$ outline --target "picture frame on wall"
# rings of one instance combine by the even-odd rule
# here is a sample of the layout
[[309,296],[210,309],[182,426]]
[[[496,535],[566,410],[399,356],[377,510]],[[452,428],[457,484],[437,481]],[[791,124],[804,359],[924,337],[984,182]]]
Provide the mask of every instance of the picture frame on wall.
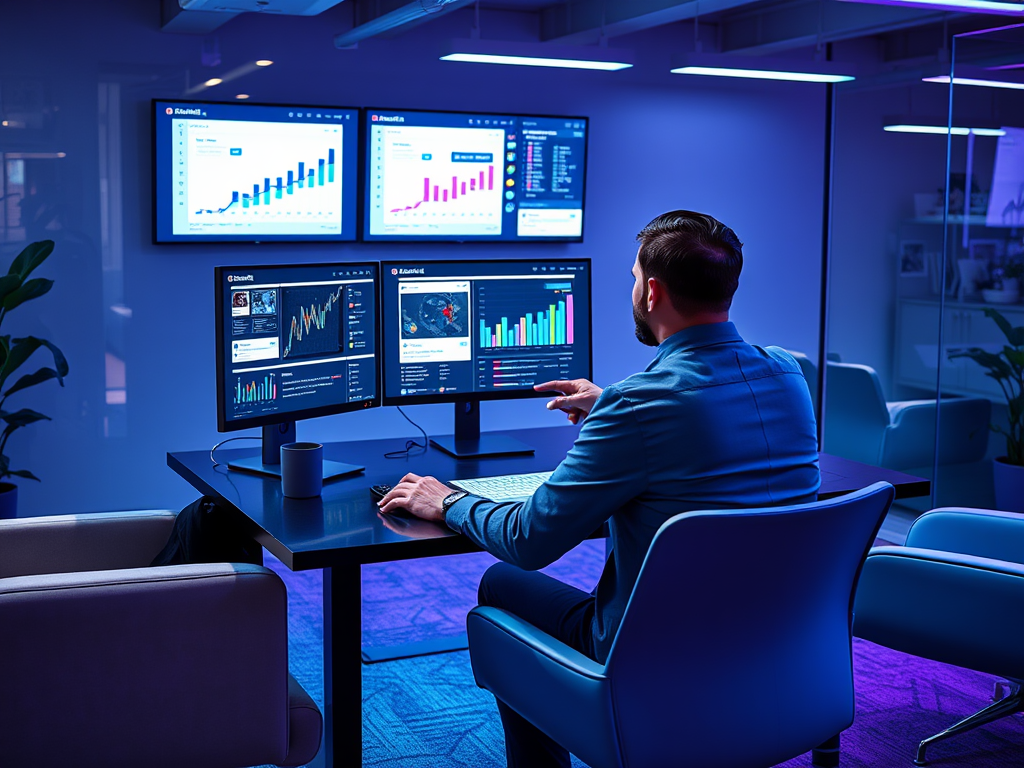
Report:
[[971,239],[969,243],[969,255],[972,260],[981,261],[991,264],[1003,255],[1002,252],[1003,241],[996,239]]
[[898,254],[899,272],[900,277],[926,277],[928,273],[928,268],[926,252],[926,243],[922,241],[901,241]]

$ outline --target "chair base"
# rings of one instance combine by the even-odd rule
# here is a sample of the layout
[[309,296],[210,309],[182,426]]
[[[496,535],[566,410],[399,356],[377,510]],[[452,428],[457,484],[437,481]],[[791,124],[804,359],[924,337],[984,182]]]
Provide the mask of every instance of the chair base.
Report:
[[1024,681],[1011,680],[995,684],[997,695],[1005,688],[1008,692],[988,707],[960,721],[941,732],[920,742],[914,764],[918,766],[927,766],[926,753],[927,748],[936,743],[1002,718],[1024,711]]
[[812,765],[816,768],[838,768],[840,761],[840,735],[837,734],[812,750]]

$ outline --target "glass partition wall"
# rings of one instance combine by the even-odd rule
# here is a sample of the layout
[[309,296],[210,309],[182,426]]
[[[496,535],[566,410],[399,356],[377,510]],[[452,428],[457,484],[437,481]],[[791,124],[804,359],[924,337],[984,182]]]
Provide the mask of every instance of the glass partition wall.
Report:
[[[932,497],[900,501],[893,511],[906,527],[919,512],[938,506],[1011,507],[1024,503],[1024,488],[997,502],[993,477],[1007,468],[994,460],[1007,454],[1007,438],[989,428],[1008,432],[1021,413],[1007,406],[1006,386],[988,374],[1013,368],[1015,351],[1005,352],[1007,339],[991,310],[998,310],[1011,326],[1024,326],[1021,285],[1024,275],[1024,92],[1024,31],[1024,25],[953,37],[931,61],[850,83],[836,90],[829,271],[829,309],[825,335],[828,355],[823,424],[825,452],[934,479]],[[981,82],[1002,81],[996,88]]]
[[[941,411],[938,423],[937,491],[958,504],[1024,512],[1024,458],[1021,454],[1022,405],[1021,372],[1024,365],[1024,313],[1021,285],[1024,274],[1024,23],[958,36],[953,39],[951,77],[944,78],[949,102],[944,215],[944,273],[947,281],[941,300],[942,307],[938,389],[946,396],[960,400],[961,412]],[[971,400],[988,404],[991,428],[984,456],[973,472],[957,466],[956,471],[943,471],[943,450],[961,440],[962,418]]]

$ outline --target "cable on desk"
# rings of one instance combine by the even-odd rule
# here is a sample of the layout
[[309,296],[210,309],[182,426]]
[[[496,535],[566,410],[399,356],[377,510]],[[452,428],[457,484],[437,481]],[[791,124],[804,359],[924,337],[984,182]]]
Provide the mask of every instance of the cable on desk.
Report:
[[235,437],[226,439],[216,444],[210,451],[210,457],[213,467],[216,467],[220,465],[214,456],[214,452],[224,444],[237,440],[262,440],[262,437],[250,436],[244,436],[240,437]]
[[413,455],[413,451],[419,450],[425,452],[429,444],[429,439],[427,434],[423,428],[415,422],[405,413],[401,407],[397,407],[398,412],[423,435],[423,443],[421,444],[411,439],[407,440],[404,449],[387,452],[383,455],[388,459],[397,458],[406,458]]

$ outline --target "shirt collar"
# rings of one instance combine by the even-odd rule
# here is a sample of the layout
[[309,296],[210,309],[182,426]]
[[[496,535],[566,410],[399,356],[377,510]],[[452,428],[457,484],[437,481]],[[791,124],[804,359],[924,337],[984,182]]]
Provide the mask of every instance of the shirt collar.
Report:
[[648,371],[666,357],[678,351],[685,351],[725,343],[742,342],[742,338],[731,321],[724,322],[696,325],[681,330],[666,339],[659,345],[657,355],[648,368]]

